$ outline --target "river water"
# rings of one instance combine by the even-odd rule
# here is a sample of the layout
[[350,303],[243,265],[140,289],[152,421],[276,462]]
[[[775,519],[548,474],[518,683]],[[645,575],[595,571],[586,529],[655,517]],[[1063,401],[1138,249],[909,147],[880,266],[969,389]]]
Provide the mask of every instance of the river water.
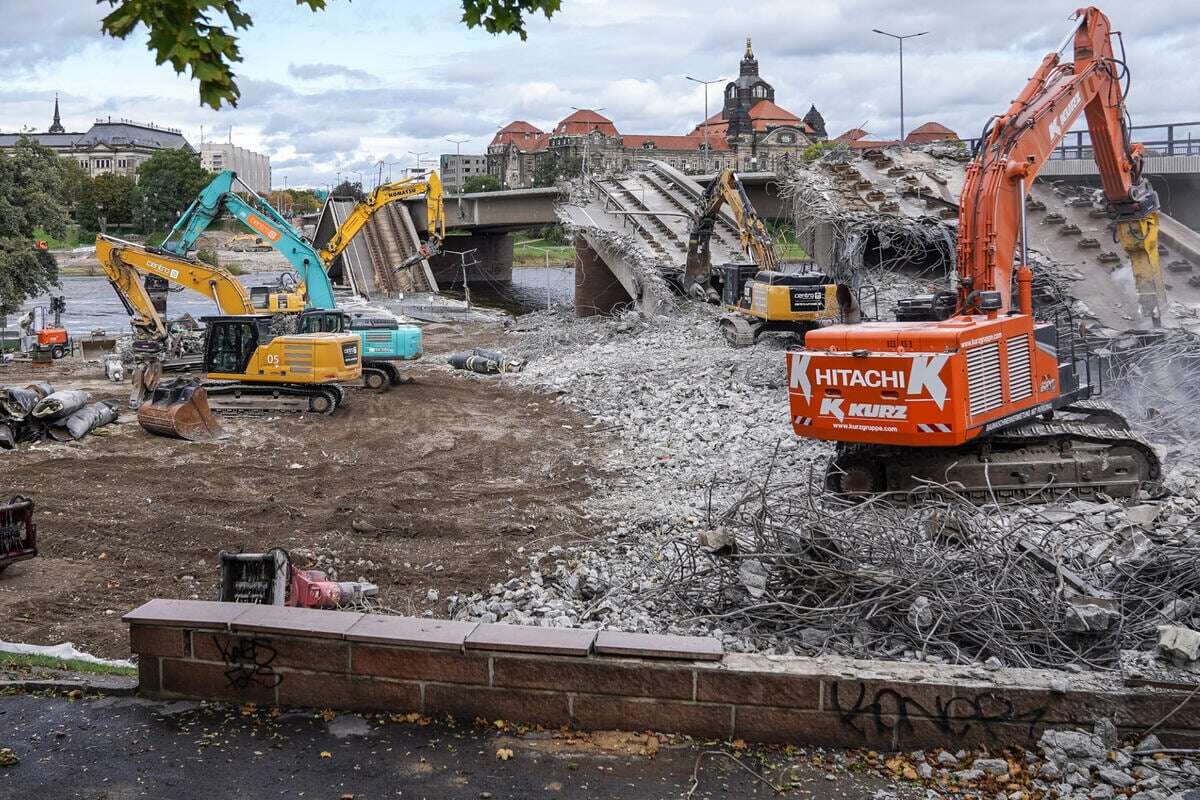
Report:
[[[470,288],[472,304],[507,310],[518,314],[547,307],[547,291],[549,302],[554,305],[572,302],[574,287],[574,267],[514,267],[512,282],[472,283]],[[61,277],[61,287],[50,294],[65,297],[66,307],[62,322],[69,332],[78,335],[99,331],[122,333],[129,331],[129,316],[106,278],[102,276],[88,277]],[[186,313],[196,317],[220,313],[214,302],[194,292],[182,291],[169,294],[167,317],[174,318]],[[8,321],[10,327],[15,328],[17,319],[29,308],[49,305],[49,295],[28,300]],[[272,283],[275,276],[270,273],[252,273],[238,277],[246,285]],[[462,297],[461,285],[446,287],[448,297]]]

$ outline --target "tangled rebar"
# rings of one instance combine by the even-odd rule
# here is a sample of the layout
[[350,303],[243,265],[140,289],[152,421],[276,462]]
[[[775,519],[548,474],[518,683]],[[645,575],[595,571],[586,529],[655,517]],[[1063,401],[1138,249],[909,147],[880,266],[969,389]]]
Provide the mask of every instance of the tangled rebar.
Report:
[[[977,663],[994,657],[1007,666],[1059,668],[1072,663],[1095,669],[1115,669],[1121,649],[1145,648],[1154,642],[1155,626],[1167,622],[1162,609],[1200,594],[1200,537],[1170,529],[1162,536],[1133,527],[1111,529],[1084,513],[1068,526],[1030,505],[976,506],[947,487],[935,487],[939,499],[916,509],[878,499],[851,505],[831,502],[814,483],[776,484],[769,479],[744,485],[737,500],[720,512],[711,508],[707,536],[680,531],[663,554],[655,599],[767,649],[793,646],[800,650],[835,652],[863,658],[936,657],[952,663]],[[1080,584],[1117,605],[1116,621],[1102,630],[1080,631],[1067,620],[1082,595]],[[1119,547],[1138,533],[1142,547]]]

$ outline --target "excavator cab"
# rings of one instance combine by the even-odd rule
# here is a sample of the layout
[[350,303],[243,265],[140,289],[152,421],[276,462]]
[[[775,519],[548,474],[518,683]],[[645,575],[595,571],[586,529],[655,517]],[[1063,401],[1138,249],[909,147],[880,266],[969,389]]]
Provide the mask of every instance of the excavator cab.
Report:
[[243,374],[260,343],[265,344],[273,338],[270,329],[270,316],[250,316],[206,317],[202,320],[208,324],[205,353],[205,370],[210,373]]

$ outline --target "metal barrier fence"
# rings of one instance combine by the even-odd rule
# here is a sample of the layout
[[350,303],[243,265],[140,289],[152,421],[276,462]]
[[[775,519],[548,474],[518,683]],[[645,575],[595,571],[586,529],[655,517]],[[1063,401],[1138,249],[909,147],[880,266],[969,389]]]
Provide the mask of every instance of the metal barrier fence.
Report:
[[[1145,145],[1146,156],[1181,156],[1200,155],[1200,122],[1187,122],[1153,125],[1130,126],[1131,141]],[[1049,157],[1053,160],[1086,159],[1090,161],[1093,157],[1089,131],[1085,129],[1068,132],[1061,143]],[[965,142],[972,150],[979,139],[969,139]]]

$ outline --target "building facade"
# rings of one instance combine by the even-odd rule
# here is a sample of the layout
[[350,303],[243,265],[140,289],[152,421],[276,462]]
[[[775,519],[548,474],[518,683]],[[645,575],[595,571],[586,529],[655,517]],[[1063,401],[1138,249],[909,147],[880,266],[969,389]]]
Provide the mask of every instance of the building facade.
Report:
[[93,177],[105,173],[136,175],[137,167],[160,149],[184,149],[195,152],[179,130],[129,120],[108,118],[97,120],[86,132],[67,132],[61,121],[58,99],[56,97],[52,122],[46,133],[0,134],[0,150],[14,146],[22,136],[26,136],[53,150],[62,157],[73,159]]
[[488,164],[486,155],[466,154],[442,154],[440,158],[439,173],[446,191],[450,193],[459,193],[463,184],[468,178],[488,175]]
[[525,121],[514,121],[499,130],[487,150],[487,171],[509,189],[554,183],[555,167],[578,164],[587,173],[598,174],[628,170],[642,159],[662,160],[689,174],[711,173],[730,166],[742,171],[781,171],[815,142],[827,138],[824,121],[814,104],[803,118],[775,104],[775,88],[762,77],[749,38],[737,78],[725,85],[721,110],[685,134],[627,134],[620,132],[612,121],[592,110],[578,110],[558,123],[551,132],[544,132]]
[[254,191],[260,194],[269,193],[272,188],[272,175],[269,156],[264,155],[229,143],[202,143],[200,150],[201,166],[213,172],[220,172],[224,170],[234,170],[239,178]]

